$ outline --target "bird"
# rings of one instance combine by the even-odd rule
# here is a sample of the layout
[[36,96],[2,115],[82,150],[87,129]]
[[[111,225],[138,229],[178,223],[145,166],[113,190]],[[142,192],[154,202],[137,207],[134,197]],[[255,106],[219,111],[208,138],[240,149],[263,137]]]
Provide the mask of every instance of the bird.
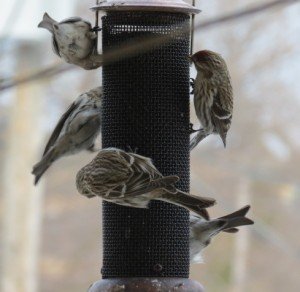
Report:
[[190,261],[193,263],[199,263],[203,262],[201,254],[202,250],[206,247],[211,243],[212,238],[222,231],[230,233],[234,233],[238,232],[237,227],[245,225],[250,225],[255,223],[250,219],[245,217],[249,210],[251,206],[247,205],[246,206],[233,213],[227,215],[216,219],[210,219],[208,212],[202,212],[202,215],[198,216],[194,215],[190,215],[190,221],[189,225],[190,233],[189,241],[190,253]]
[[52,43],[55,54],[62,58],[65,62],[79,66],[84,69],[88,70],[95,69],[103,65],[103,60],[102,55],[97,53],[97,35],[92,28],[91,23],[79,17],[71,17],[59,22],[58,22],[53,19],[46,13],[45,13],[42,21],[38,25],[39,28],[47,29],[52,35]]
[[139,208],[147,208],[148,204],[150,200],[159,200],[174,204],[196,213],[201,212],[202,209],[209,207],[215,204],[215,199],[200,197],[185,193],[177,189],[174,185],[180,178],[177,176],[163,176],[156,168],[150,158],[134,153],[128,153],[120,149],[114,148],[107,148],[101,150],[94,159],[77,173],[76,180],[76,185],[79,193],[89,198],[98,196],[107,201],[124,206]]
[[63,156],[75,154],[83,150],[87,150],[94,151],[94,144],[96,139],[100,132],[101,120],[102,94],[102,87],[98,87],[80,95],[69,107],[66,112],[62,115],[55,128],[45,148],[41,161],[34,165],[32,172],[35,176],[35,185],[37,184],[43,174],[51,165],[56,160]]
[[218,134],[221,138],[225,148],[226,146],[226,139],[227,133],[231,125],[233,110],[233,92],[230,75],[225,61],[220,54],[207,50],[202,50],[189,57],[194,64],[197,71],[196,79],[191,82],[193,89],[192,93],[194,94],[194,104],[196,115],[202,126],[202,128],[198,130],[191,129],[191,132],[197,132],[190,142],[190,150],[194,149],[204,138],[213,133]]

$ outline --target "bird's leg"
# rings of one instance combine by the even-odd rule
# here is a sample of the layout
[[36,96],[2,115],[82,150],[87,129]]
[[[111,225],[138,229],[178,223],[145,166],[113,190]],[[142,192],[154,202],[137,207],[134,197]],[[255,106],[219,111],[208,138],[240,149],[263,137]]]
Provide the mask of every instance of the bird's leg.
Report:
[[191,122],[189,125],[189,133],[192,134],[201,130],[203,130],[201,128],[197,130],[193,129],[193,125]]
[[190,78],[190,85],[192,88],[192,92],[191,90],[190,94],[194,94],[195,78],[194,80],[194,78]]

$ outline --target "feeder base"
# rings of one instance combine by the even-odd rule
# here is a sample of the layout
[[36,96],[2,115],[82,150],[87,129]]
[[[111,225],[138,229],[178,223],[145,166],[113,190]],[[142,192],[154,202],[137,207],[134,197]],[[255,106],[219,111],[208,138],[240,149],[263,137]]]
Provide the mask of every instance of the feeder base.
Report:
[[183,278],[164,278],[120,278],[106,279],[100,280],[91,285],[87,292],[139,292],[166,292],[170,291],[183,292],[204,292],[202,285],[195,281],[189,279]]

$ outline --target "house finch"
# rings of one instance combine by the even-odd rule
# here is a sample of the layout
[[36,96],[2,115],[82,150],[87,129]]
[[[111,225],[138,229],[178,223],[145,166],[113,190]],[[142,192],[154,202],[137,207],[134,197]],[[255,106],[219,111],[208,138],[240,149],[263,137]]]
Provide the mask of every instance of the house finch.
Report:
[[40,162],[34,165],[32,173],[35,175],[35,184],[37,184],[42,175],[50,166],[53,162],[63,156],[74,154],[82,150],[93,150],[95,140],[100,132],[102,93],[102,89],[100,86],[81,95],[75,100],[64,114],[63,114],[55,128],[47,144]]
[[134,153],[127,153],[119,149],[113,148],[108,148],[100,151],[94,159],[77,173],[76,182],[78,191],[83,195],[90,198],[96,196],[102,197],[104,200],[115,203],[120,205],[138,208],[146,208],[150,200],[159,200],[171,203],[185,208],[196,213],[200,211],[204,208],[210,207],[215,203],[214,199],[198,197],[188,194],[176,189],[174,185],[179,179],[177,176],[163,176],[154,166],[151,159]]
[[194,82],[193,82],[194,104],[197,117],[201,123],[202,127],[191,141],[190,146],[190,151],[204,138],[213,133],[219,134],[226,148],[226,136],[231,124],[233,108],[233,95],[230,77],[226,64],[223,58],[218,54],[214,52],[205,50],[196,53],[189,58],[194,62],[197,72],[197,76]]
[[201,252],[204,248],[210,244],[212,238],[220,232],[223,231],[223,232],[234,233],[238,231],[236,227],[244,225],[250,225],[254,223],[253,221],[245,217],[251,206],[248,205],[237,211],[226,216],[221,217],[217,219],[210,219],[208,213],[202,215],[201,217],[192,215],[190,217],[190,261],[196,263],[202,262]]
[[53,38],[52,40],[54,52],[68,63],[77,65],[87,70],[99,68],[102,64],[102,55],[97,54],[96,46],[97,36],[89,22],[84,20],[79,17],[72,17],[62,21],[58,22],[53,19],[46,13],[45,13],[42,20],[37,27],[45,28],[52,34]]

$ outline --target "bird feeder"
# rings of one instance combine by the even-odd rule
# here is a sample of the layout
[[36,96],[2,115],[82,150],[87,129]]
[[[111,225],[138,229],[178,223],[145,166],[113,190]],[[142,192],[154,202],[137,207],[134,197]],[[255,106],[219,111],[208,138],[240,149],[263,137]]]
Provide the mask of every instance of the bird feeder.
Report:
[[[132,0],[122,1],[108,0],[92,8],[97,11],[105,11],[106,15],[102,17],[102,45],[104,55],[117,47],[122,47],[136,39],[166,35],[173,40],[169,43],[159,45],[145,52],[105,64],[103,68],[103,87],[102,138],[103,148],[114,147],[128,151],[132,150],[139,154],[152,158],[155,166],[165,175],[177,175],[181,178],[176,187],[188,193],[190,176],[189,131],[190,113],[189,104],[190,93],[189,80],[189,63],[188,59],[190,43],[190,15],[200,11],[182,0],[154,0],[140,1]],[[188,279],[189,275],[189,212],[181,208],[164,202],[152,201],[148,209],[136,209],[103,202],[103,255],[102,280],[93,284],[88,292],[109,291],[124,291],[112,289],[118,287],[128,291],[188,291],[202,291],[201,285]],[[178,29],[182,29],[188,33],[178,35]]]

